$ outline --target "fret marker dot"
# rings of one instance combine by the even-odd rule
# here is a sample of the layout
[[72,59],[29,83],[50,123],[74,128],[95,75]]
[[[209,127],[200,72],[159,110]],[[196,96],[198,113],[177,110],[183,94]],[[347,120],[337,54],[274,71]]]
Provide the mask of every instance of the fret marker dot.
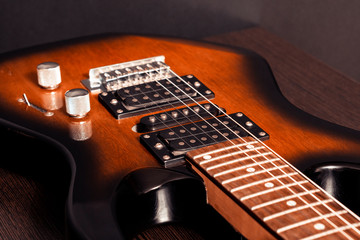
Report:
[[251,173],[255,172],[255,168],[247,168],[246,171],[250,173]]
[[324,230],[325,229],[325,225],[321,223],[316,223],[314,226],[315,229],[318,230]]
[[253,145],[247,145],[246,148],[251,149],[255,148],[254,147]]
[[274,184],[271,182],[267,182],[269,183],[265,183],[265,187],[270,188],[274,187]]
[[210,155],[207,155],[203,156],[203,159],[208,160],[212,158]]
[[297,203],[293,200],[289,200],[288,202],[287,200],[287,205],[292,207],[297,205]]

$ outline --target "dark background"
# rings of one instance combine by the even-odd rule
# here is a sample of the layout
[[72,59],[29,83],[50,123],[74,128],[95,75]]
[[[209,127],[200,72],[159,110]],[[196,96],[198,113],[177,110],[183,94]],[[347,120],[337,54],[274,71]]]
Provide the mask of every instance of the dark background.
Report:
[[26,1],[14,0],[8,1],[2,0],[0,11],[0,53],[31,46],[89,35],[112,32],[151,34],[183,37],[196,39],[227,32],[240,30],[252,26],[261,26],[274,33],[310,54],[360,82],[360,69],[357,65],[360,61],[360,52],[358,46],[360,39],[360,1],[354,0],[299,0],[295,1],[283,0],[159,0],[155,1],[145,0],[63,0],[59,1],[41,0],[30,0]]

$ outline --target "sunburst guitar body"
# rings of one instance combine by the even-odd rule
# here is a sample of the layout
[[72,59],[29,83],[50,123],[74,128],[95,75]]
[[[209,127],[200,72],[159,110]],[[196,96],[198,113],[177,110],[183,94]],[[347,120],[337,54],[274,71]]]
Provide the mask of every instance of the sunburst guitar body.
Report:
[[[360,133],[316,118],[291,105],[282,95],[266,61],[256,54],[246,50],[233,49],[197,42],[173,39],[132,36],[107,36],[5,55],[0,61],[0,115],[3,131],[44,143],[37,151],[47,157],[47,165],[60,156],[69,168],[69,185],[66,198],[66,217],[69,228],[75,236],[87,239],[120,239],[131,236],[137,229],[156,224],[163,224],[196,216],[201,206],[209,204],[239,233],[250,239],[278,238],[289,239],[355,239],[360,237],[359,208],[354,190],[347,192],[349,178],[354,184],[358,181],[356,164],[360,159]],[[45,62],[56,62],[60,65],[61,83],[55,89],[49,90],[39,85],[37,66]],[[76,88],[70,97],[89,96],[90,111],[74,116],[70,116],[64,93]],[[48,171],[35,160],[32,167]],[[27,147],[16,146],[18,152]]]

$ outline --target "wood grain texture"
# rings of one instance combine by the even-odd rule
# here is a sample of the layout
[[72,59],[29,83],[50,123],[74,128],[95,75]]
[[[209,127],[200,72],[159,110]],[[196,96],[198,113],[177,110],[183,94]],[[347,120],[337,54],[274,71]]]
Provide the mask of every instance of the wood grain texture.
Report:
[[[167,56],[167,62],[179,75],[191,73],[196,76],[215,92],[216,96],[214,103],[224,106],[229,112],[243,111],[271,135],[270,145],[292,163],[301,162],[305,155],[316,155],[329,156],[334,154],[359,156],[358,134],[342,135],[337,131],[324,136],[326,129],[315,129],[309,124],[295,120],[295,116],[284,115],[281,108],[267,98],[261,100],[263,88],[253,92],[246,90],[243,85],[254,89],[260,85],[250,81],[257,73],[249,70],[249,63],[230,49],[217,48],[211,49],[196,43],[160,40],[151,41],[138,37],[122,37],[118,39],[89,42],[85,44],[78,43],[68,47],[62,45],[50,51],[46,50],[35,53],[28,52],[26,56],[21,55],[4,58],[0,67],[2,89],[8,90],[1,93],[1,117],[54,137],[73,152],[73,156],[82,158],[77,167],[85,170],[76,179],[76,186],[83,188],[82,194],[72,196],[73,201],[80,204],[84,202],[84,198],[100,200],[108,197],[108,193],[116,184],[120,178],[130,171],[140,167],[158,166],[157,162],[138,142],[138,134],[131,131],[131,127],[138,121],[138,117],[117,121],[112,118],[98,102],[95,95],[91,96],[92,110],[87,118],[80,121],[69,118],[65,113],[64,106],[60,104],[53,117],[47,119],[32,108],[27,108],[24,103],[16,102],[22,93],[26,92],[30,101],[35,104],[44,107],[49,98],[48,91],[39,88],[36,83],[35,65],[45,61],[54,61],[61,64],[63,83],[55,93],[61,98],[66,90],[81,86],[79,81],[86,78],[89,68],[163,54]],[[317,62],[295,49],[292,55],[292,48],[280,41],[278,46],[276,37],[256,30],[254,33],[246,32],[243,41],[260,49],[268,47],[268,51],[263,51],[264,58],[271,58],[273,62],[281,62],[273,68],[274,74],[284,74],[281,66],[286,66],[281,57],[275,50],[282,52],[283,44],[287,56],[291,56],[297,61]],[[300,83],[304,78],[291,68],[286,68],[287,77],[280,77],[279,85],[285,96],[294,94],[294,84]],[[83,122],[90,124],[93,130],[91,139],[85,142],[75,142],[70,138],[72,126]],[[307,78],[315,82],[318,78],[311,74],[324,74],[323,79],[335,73],[321,64],[315,69],[306,67]],[[298,100],[305,106],[309,99],[303,95]],[[8,225],[10,239],[16,229]],[[331,98],[341,100],[343,95],[336,97],[334,92]],[[92,183],[90,188],[89,183],[79,180],[85,178]],[[255,37],[259,37],[258,42],[252,42]],[[34,233],[40,235],[41,227]],[[329,109],[326,105],[324,113],[328,113]],[[300,64],[294,69],[302,69]],[[299,141],[299,139],[310,139],[307,141]],[[245,105],[242,99],[248,99]],[[343,107],[343,112],[350,108]],[[286,88],[291,92],[286,94]],[[139,155],[132,154],[141,151]],[[331,152],[324,152],[329,148]]]

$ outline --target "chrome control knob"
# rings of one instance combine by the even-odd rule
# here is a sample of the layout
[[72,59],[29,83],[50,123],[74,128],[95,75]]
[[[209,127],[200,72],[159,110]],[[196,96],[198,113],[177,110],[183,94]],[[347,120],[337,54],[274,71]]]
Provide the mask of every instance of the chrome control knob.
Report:
[[52,90],[57,88],[61,82],[61,78],[60,67],[58,63],[52,62],[45,62],[38,65],[37,68],[38,84],[42,87],[46,89]]
[[79,89],[74,89],[68,90],[65,94],[65,98],[66,112],[71,116],[77,118],[81,118],[85,117],[90,110],[90,104],[89,93],[87,90],[78,88]]

